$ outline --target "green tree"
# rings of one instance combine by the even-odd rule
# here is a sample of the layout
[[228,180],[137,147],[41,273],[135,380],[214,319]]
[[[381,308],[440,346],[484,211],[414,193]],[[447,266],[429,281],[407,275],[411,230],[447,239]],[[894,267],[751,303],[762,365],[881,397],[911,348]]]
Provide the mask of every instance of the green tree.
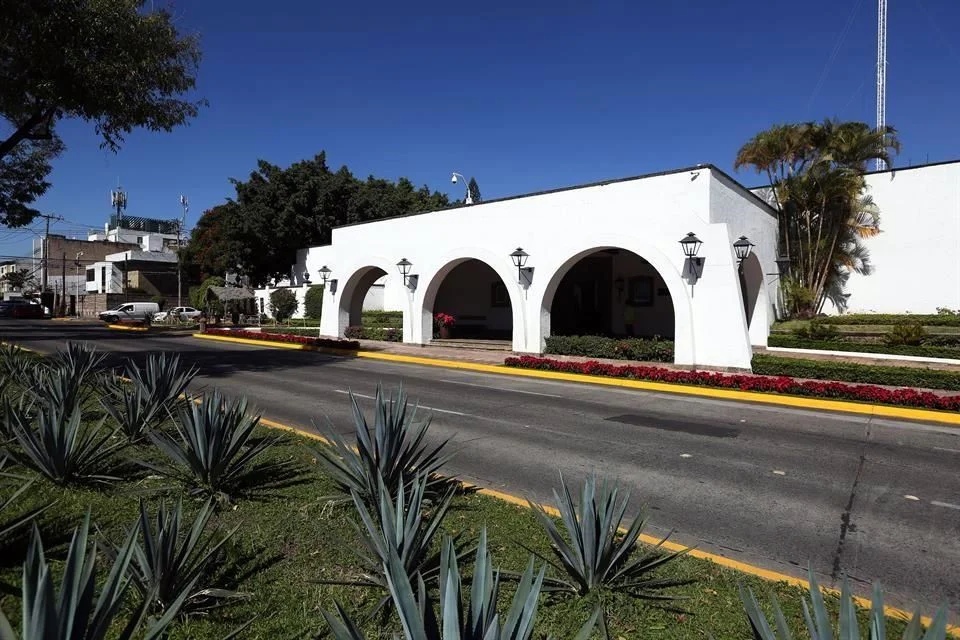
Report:
[[199,221],[183,254],[187,272],[198,276],[235,271],[250,278],[251,284],[261,286],[289,277],[291,265],[296,262],[297,249],[330,243],[332,229],[336,226],[443,208],[450,205],[447,196],[424,187],[418,189],[405,177],[394,182],[370,176],[365,181],[357,179],[345,166],[332,172],[327,165],[325,153],[321,153],[311,159],[296,162],[285,169],[262,160],[246,180],[231,180],[236,193],[234,198],[206,212]]
[[324,292],[325,287],[321,285],[316,285],[308,288],[305,296],[304,305],[304,310],[306,318],[319,320],[321,318]]
[[0,281],[1,281],[7,284],[13,289],[17,291],[22,291],[32,280],[29,270],[25,269],[20,269],[15,271],[9,272],[0,277]]
[[788,272],[780,281],[788,314],[802,317],[818,314],[827,298],[840,310],[846,307],[845,285],[851,273],[869,274],[872,269],[864,240],[879,233],[879,211],[866,190],[865,172],[871,161],[881,159],[890,165],[892,156],[900,147],[896,132],[891,126],[879,131],[861,122],[827,122],[778,125],[759,133],[738,151],[735,168],[750,166],[769,179],[768,199],[777,210],[779,226],[778,250],[791,261]]
[[225,285],[225,279],[221,276],[210,276],[204,280],[200,286],[195,288],[191,288],[189,294],[191,303],[194,308],[202,310],[208,310],[211,314],[216,315],[222,314],[222,304],[219,300],[207,302],[207,291],[209,287],[214,286],[221,287]]
[[299,302],[293,292],[285,288],[275,290],[270,295],[270,309],[271,313],[278,322],[290,318],[297,310],[299,306]]
[[29,206],[51,186],[46,179],[51,170],[51,161],[64,149],[55,131],[59,119],[76,118],[92,123],[104,146],[116,152],[127,134],[139,127],[155,131],[169,131],[196,116],[203,101],[185,99],[194,86],[200,57],[199,40],[195,34],[182,35],[177,30],[175,17],[165,8],[157,9],[141,0],[4,0],[0,13],[0,115],[6,123],[0,142],[0,223],[10,226],[28,225],[38,212]]
[[468,193],[470,194],[472,202],[475,204],[482,202],[482,198],[480,190],[477,182],[475,178],[471,177],[468,184]]

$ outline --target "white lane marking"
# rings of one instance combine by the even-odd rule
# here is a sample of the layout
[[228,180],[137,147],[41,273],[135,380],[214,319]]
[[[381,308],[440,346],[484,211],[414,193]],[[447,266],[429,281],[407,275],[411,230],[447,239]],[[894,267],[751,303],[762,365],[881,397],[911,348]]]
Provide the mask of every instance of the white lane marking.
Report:
[[685,453],[680,455],[681,458],[690,458],[693,456],[690,454]]
[[919,501],[919,498],[916,496],[907,494],[903,496],[905,499],[913,501]]
[[773,474],[781,476],[785,476],[786,474],[787,473],[781,470],[773,470]]
[[933,449],[941,451],[943,451],[955,453],[960,453],[960,449],[955,449],[943,447],[933,447]]
[[[436,412],[468,417],[478,418],[481,416],[475,416],[471,414],[422,405],[417,405],[417,409],[423,409]],[[360,398],[375,400],[375,396],[368,395],[357,393],[353,393],[354,396]],[[346,394],[350,394],[351,392],[347,390],[334,389],[334,393]]]
[[472,383],[446,379],[441,379],[440,382],[482,388],[495,391],[502,391],[506,392],[555,398],[563,398],[564,396],[556,394],[552,394],[515,389]]
[[960,505],[945,502],[937,501],[931,501],[931,504],[935,506],[943,507],[958,510],[960,510]]

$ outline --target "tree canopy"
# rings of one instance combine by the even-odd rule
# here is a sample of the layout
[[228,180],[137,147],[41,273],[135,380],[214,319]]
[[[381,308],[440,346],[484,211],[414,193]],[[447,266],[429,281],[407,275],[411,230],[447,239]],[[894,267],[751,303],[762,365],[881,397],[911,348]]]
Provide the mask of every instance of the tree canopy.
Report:
[[475,178],[471,177],[468,184],[468,192],[470,195],[472,202],[475,204],[482,202],[482,196],[477,182]]
[[29,206],[51,186],[46,180],[53,159],[64,149],[56,133],[56,123],[63,118],[76,118],[93,123],[104,147],[117,151],[127,134],[138,127],[156,131],[169,131],[196,116],[204,101],[185,98],[195,86],[200,50],[197,35],[181,35],[175,27],[175,17],[165,9],[145,8],[146,0],[0,0],[0,115],[5,125],[0,127],[0,223],[10,226],[28,225],[38,212]]
[[311,159],[299,161],[284,169],[260,159],[256,170],[245,180],[231,180],[236,193],[234,198],[205,212],[198,222],[183,253],[184,267],[196,277],[235,271],[249,278],[252,285],[261,286],[289,276],[298,249],[330,243],[332,227],[411,213],[434,210],[450,206],[448,197],[425,186],[418,189],[405,177],[395,182],[370,176],[365,180],[358,179],[345,166],[334,172],[327,166],[325,152]]
[[737,169],[749,165],[768,177],[770,187],[768,200],[777,208],[779,227],[778,251],[791,262],[781,282],[786,312],[796,316],[809,316],[819,312],[828,298],[839,310],[845,309],[848,296],[844,286],[852,273],[870,274],[872,268],[867,247],[862,241],[879,233],[880,212],[868,193],[864,176],[869,162],[879,159],[891,164],[891,156],[901,148],[894,128],[877,130],[862,122],[827,122],[778,125],[757,134],[739,150],[734,164]]

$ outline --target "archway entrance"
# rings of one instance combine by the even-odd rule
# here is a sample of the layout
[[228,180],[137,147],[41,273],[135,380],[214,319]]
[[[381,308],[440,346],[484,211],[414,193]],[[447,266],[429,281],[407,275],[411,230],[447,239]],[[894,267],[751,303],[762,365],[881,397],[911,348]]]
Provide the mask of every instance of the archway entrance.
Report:
[[769,302],[764,284],[764,275],[762,266],[756,254],[750,254],[739,266],[739,274],[744,312],[752,345],[766,346],[766,339],[769,322],[768,309]]
[[388,273],[377,266],[368,266],[358,270],[347,280],[340,297],[339,320],[339,329],[341,337],[349,327],[361,327],[363,323],[363,312],[375,310],[384,311],[384,281]]
[[454,323],[444,335],[456,340],[475,340],[510,341],[513,336],[513,311],[509,292],[500,276],[485,262],[475,259],[467,259],[457,263],[439,276],[443,279],[436,286],[432,301],[429,292],[424,301],[424,334],[425,342],[428,335],[439,337],[439,330],[431,335],[433,317],[439,313],[447,314],[454,317]]
[[549,335],[597,335],[613,337],[629,337],[675,339],[675,312],[670,292],[662,277],[652,265],[639,255],[623,249],[609,248],[594,251],[582,256],[568,265],[553,293],[552,300],[545,300],[544,310],[549,309]]

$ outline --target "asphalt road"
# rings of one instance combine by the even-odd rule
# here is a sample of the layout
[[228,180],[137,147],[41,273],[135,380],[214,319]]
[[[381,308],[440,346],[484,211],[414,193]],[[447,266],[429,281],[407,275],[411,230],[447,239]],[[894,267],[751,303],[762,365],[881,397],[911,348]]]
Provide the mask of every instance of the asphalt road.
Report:
[[458,453],[449,470],[480,485],[551,503],[559,472],[573,482],[595,472],[629,487],[634,507],[648,506],[655,535],[674,530],[673,540],[769,569],[803,577],[809,562],[827,585],[845,571],[864,593],[871,582],[879,579],[890,592],[890,604],[930,611],[946,600],[956,620],[960,600],[960,428],[560,382],[518,378],[422,366],[330,357],[315,353],[263,348],[178,337],[117,332],[98,326],[49,321],[0,321],[0,339],[51,352],[67,340],[87,340],[122,357],[135,357],[149,351],[177,351],[201,368],[196,386],[216,386],[230,394],[246,394],[268,418],[305,429],[328,418],[341,433],[352,428],[347,392],[352,389],[369,409],[378,381],[391,388],[401,383],[411,397],[433,413],[432,438],[453,438]]

